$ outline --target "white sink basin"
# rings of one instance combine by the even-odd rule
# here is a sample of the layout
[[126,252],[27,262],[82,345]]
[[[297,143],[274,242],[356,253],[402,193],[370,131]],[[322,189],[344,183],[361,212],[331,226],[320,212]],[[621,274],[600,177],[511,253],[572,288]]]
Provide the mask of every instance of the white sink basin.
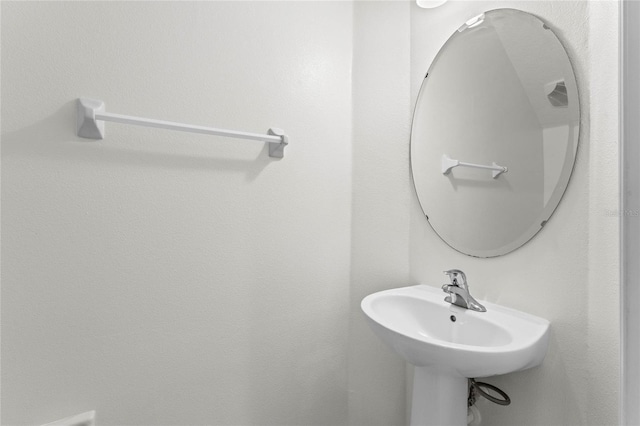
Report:
[[361,306],[373,331],[384,342],[390,346],[407,361],[415,366],[413,401],[411,425],[466,425],[467,378],[483,377],[509,373],[533,367],[542,363],[548,347],[549,322],[534,316],[487,302],[481,301],[487,312],[478,312],[458,307],[444,301],[445,294],[441,289],[423,285],[380,291],[364,298]]
[[437,365],[463,377],[471,378],[510,373],[539,365],[545,357],[548,342],[549,322],[534,316],[486,302],[481,302],[487,308],[487,312],[478,312],[458,307],[444,301],[445,294],[441,289],[422,285],[373,293],[362,300],[361,306],[377,336],[413,365],[420,366]]

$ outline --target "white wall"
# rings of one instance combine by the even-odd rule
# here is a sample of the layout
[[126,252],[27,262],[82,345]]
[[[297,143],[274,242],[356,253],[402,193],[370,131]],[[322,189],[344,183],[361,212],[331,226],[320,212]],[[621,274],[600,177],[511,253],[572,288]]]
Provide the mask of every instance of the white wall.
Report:
[[[222,424],[344,424],[347,420],[347,351],[351,208],[351,124],[352,4],[341,2],[15,2],[2,2],[2,425],[39,424],[96,408],[99,425]],[[107,111],[257,132],[276,126],[285,129],[292,140],[283,160],[270,159],[261,143],[108,124],[103,143],[76,138],[74,100],[81,95],[104,99]]]
[[411,272],[414,280],[436,286],[443,282],[442,270],[456,267],[467,273],[474,296],[547,318],[552,322],[552,336],[547,358],[540,368],[486,380],[506,390],[512,398],[512,405],[506,408],[487,403],[480,405],[484,423],[494,425],[618,425],[619,348],[618,267],[618,219],[606,213],[618,207],[617,122],[617,2],[551,1],[485,1],[463,2],[454,1],[432,10],[412,9],[411,68],[412,95],[415,100],[424,74],[439,48],[464,21],[486,10],[513,7],[536,14],[548,23],[564,43],[576,70],[583,116],[577,162],[565,196],[545,228],[525,246],[506,256],[490,259],[475,259],[455,252],[439,239],[423,216],[416,199],[411,202]]
[[409,97],[409,57],[410,35],[409,21],[410,3],[402,1],[359,1],[354,4],[353,141],[352,258],[351,315],[349,342],[349,389],[350,425],[385,426],[406,424],[405,362],[376,337],[365,322],[359,303],[366,295],[380,290],[409,285],[409,209],[412,190],[408,169],[410,116],[411,108]]

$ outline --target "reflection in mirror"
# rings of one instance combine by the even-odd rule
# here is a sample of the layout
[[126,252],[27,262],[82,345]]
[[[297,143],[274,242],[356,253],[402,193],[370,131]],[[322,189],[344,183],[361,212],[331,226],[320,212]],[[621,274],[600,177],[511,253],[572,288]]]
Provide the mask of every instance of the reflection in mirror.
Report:
[[567,53],[553,31],[537,17],[514,9],[497,9],[468,20],[452,35],[435,58],[421,87],[414,114],[411,138],[411,165],[415,189],[428,221],[440,237],[453,248],[470,256],[489,257],[502,255],[514,250],[529,240],[542,228],[557,206],[567,186],[574,164],[578,141],[580,114],[576,81]]

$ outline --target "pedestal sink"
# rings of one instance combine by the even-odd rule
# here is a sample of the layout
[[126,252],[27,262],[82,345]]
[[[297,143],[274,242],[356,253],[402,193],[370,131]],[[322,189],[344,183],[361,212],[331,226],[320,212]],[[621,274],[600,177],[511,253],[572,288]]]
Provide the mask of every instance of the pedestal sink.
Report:
[[383,291],[369,295],[362,300],[361,307],[374,333],[407,361],[415,366],[411,419],[411,425],[443,425],[462,426],[467,424],[467,379],[514,372],[540,365],[544,358],[548,344],[549,322],[541,318],[483,301],[487,312],[477,312],[458,307],[444,301],[445,295],[441,289],[422,285]]

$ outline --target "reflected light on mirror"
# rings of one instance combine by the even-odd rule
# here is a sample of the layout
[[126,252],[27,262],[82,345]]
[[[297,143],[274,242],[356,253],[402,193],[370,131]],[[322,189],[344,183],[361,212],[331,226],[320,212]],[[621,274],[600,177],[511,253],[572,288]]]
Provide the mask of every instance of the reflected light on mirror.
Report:
[[422,8],[434,8],[440,6],[446,2],[448,0],[416,0],[417,5]]

